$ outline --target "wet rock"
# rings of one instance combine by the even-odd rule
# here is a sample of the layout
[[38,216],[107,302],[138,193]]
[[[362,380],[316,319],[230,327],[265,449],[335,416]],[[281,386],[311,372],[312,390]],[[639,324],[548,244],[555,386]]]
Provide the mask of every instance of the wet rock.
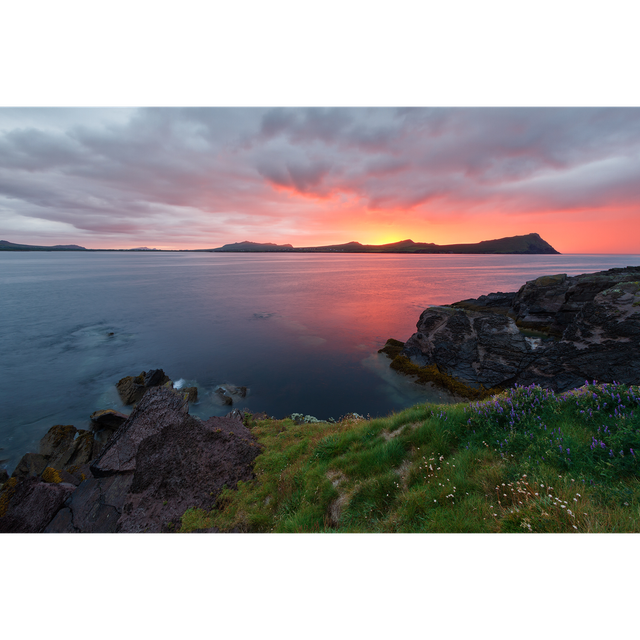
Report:
[[0,469],[0,486],[4,484],[9,478],[9,476],[6,470],[7,469]]
[[142,373],[135,377],[131,376],[125,377],[120,380],[115,384],[122,402],[126,405],[131,405],[141,400],[146,390],[144,383],[146,372],[143,371]]
[[[93,434],[85,430],[77,430],[73,427],[66,426],[62,428],[58,425],[50,430],[41,441],[40,451],[51,452],[50,456],[39,453],[28,453],[24,455],[14,470],[12,476],[18,478],[37,477],[42,475],[46,469],[50,468],[50,478],[52,473],[64,473],[68,474],[86,464],[92,459],[93,447]],[[47,478],[46,482],[74,482],[66,475],[62,479],[54,480]],[[71,428],[78,436],[74,439],[70,437],[72,433]]]
[[123,404],[128,405],[134,404],[140,401],[148,389],[167,384],[171,384],[170,378],[166,375],[162,369],[155,369],[148,372],[143,371],[137,376],[129,376],[121,379],[115,384]]
[[174,390],[183,395],[187,399],[189,403],[197,402],[198,398],[198,392],[197,387],[193,386],[194,387],[183,387],[179,389]]
[[233,396],[237,396],[241,398],[246,397],[247,391],[247,387],[243,386],[237,386],[228,384],[224,384],[219,387],[224,390],[225,393]]
[[214,397],[220,404],[230,406],[234,402],[231,396],[224,388],[220,387],[214,391]]

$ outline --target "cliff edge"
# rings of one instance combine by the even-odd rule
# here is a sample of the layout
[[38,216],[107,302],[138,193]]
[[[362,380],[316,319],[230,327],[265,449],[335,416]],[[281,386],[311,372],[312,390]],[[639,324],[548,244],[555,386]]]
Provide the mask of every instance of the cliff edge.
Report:
[[434,306],[423,311],[417,324],[417,331],[404,344],[388,345],[384,350],[394,357],[393,367],[411,374],[428,369],[459,383],[461,389],[482,391],[534,384],[559,391],[575,388],[590,380],[636,384],[640,383],[640,267],[628,267],[572,277],[563,274],[541,277],[524,284],[518,292],[506,293],[498,292],[444,306]]

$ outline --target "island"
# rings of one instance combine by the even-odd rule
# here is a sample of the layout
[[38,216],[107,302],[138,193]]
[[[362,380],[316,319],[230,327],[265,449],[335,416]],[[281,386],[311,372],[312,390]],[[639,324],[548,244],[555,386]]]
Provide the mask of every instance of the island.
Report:
[[433,243],[415,242],[409,239],[393,243],[378,245],[367,245],[354,241],[342,244],[312,247],[300,247],[296,248],[289,244],[279,245],[271,243],[260,243],[247,241],[224,245],[218,248],[207,250],[211,252],[286,252],[321,253],[388,253],[411,254],[560,254],[536,232],[524,235],[484,241],[478,243],[464,244],[438,245]]
[[367,245],[354,241],[342,244],[310,247],[294,247],[290,244],[281,244],[246,241],[227,244],[217,248],[201,249],[180,249],[164,250],[141,247],[129,249],[88,249],[74,244],[48,246],[17,244],[0,239],[0,251],[134,251],[157,252],[169,251],[176,252],[218,252],[267,253],[285,252],[310,253],[427,254],[556,254],[560,253],[536,233],[483,241],[477,243],[465,244],[438,245],[433,243],[415,242],[409,239],[393,243],[378,245]]

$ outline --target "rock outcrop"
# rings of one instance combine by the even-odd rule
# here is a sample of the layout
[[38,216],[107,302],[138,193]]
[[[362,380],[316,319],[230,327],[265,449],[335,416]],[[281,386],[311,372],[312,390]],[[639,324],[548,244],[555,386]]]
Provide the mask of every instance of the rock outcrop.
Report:
[[406,358],[419,367],[432,367],[471,388],[498,388],[534,384],[561,391],[580,386],[585,379],[636,384],[640,383],[640,266],[570,277],[565,275],[547,276],[528,282],[516,293],[495,293],[441,307],[430,307],[422,313],[417,324],[418,331],[409,338],[396,358]]
[[171,382],[170,378],[166,375],[162,369],[155,369],[148,372],[143,371],[137,376],[128,376],[119,380],[116,386],[123,404],[130,405],[140,401],[148,389],[166,384]]
[[95,450],[91,432],[77,430],[72,426],[55,425],[42,439],[39,454],[27,454],[0,490],[0,532],[152,532],[173,531],[179,524],[181,516],[188,507],[212,508],[223,486],[232,487],[253,477],[253,462],[261,450],[248,428],[244,426],[241,412],[235,411],[225,417],[214,417],[203,421],[188,415],[188,394],[163,386],[147,388],[129,417],[125,420],[94,459],[89,462],[90,452]]

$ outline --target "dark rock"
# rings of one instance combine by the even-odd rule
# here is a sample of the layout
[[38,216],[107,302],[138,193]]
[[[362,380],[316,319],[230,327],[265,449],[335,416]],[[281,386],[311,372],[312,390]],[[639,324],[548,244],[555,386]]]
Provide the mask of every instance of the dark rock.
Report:
[[144,386],[148,388],[162,385],[168,382],[171,382],[170,378],[166,375],[162,369],[156,369],[148,371],[144,378]]
[[192,387],[183,388],[179,390],[182,394],[187,394],[187,398],[190,403],[197,402],[198,398],[198,392],[197,387]]
[[74,466],[80,466],[90,461],[92,456],[94,437],[92,432],[85,430],[78,430],[76,439],[72,442],[71,446],[58,456],[49,458],[49,466],[59,469]]
[[116,387],[122,401],[126,405],[134,404],[140,401],[148,389],[167,384],[171,384],[170,378],[166,375],[162,369],[155,369],[148,372],[142,371],[137,377],[130,376],[123,378],[116,383]]
[[9,478],[9,476],[6,470],[7,469],[0,469],[0,485],[4,484]]
[[146,390],[144,383],[146,372],[143,371],[141,374],[135,377],[131,376],[123,378],[116,383],[116,387],[123,404],[128,405],[133,404],[141,400]]
[[[250,432],[239,417],[211,418],[205,422],[187,415],[188,405],[183,397],[163,386],[149,391],[97,460],[90,466],[95,479],[81,484],[68,506],[73,513],[73,525],[81,531],[106,526],[108,511],[94,506],[96,502],[113,508],[119,515],[116,530],[124,532],[161,532],[165,523],[177,521],[188,507],[211,508],[223,486],[234,487],[239,480],[248,480],[253,477],[252,464],[260,449]],[[121,483],[117,486],[106,487],[108,482]],[[88,514],[87,509],[94,509],[96,513]],[[110,514],[109,527],[113,526]],[[91,495],[84,496],[90,489]]]
[[227,394],[238,396],[242,398],[246,397],[247,387],[243,386],[237,386],[229,384],[224,384],[219,387]]
[[0,530],[20,532],[43,531],[50,532],[165,532],[177,530],[182,514],[190,507],[211,509],[223,486],[235,487],[239,481],[249,481],[253,476],[253,463],[261,448],[244,425],[241,411],[227,417],[214,417],[204,422],[188,415],[188,401],[184,394],[161,385],[148,390],[129,418],[114,434],[95,461],[82,464],[94,444],[92,432],[80,431],[70,447],[55,460],[70,465],[60,469],[47,464],[48,457],[31,453],[23,459],[24,472],[42,475],[23,479],[14,476],[4,484],[0,493]]
[[112,409],[104,409],[95,412],[90,416],[92,423],[96,426],[93,428],[106,428],[114,430],[118,428],[127,420],[129,416]]
[[73,443],[77,430],[73,425],[54,425],[40,441],[39,448],[39,453],[48,458],[54,458],[58,457],[66,451]]
[[41,482],[37,478],[31,477],[23,480],[16,485],[15,491],[10,499],[4,514],[0,519],[0,532],[38,533],[42,532],[75,489],[75,486],[66,483],[52,484]]
[[477,311],[499,313],[507,314],[511,309],[514,299],[518,295],[514,292],[506,293],[499,292],[481,296],[477,299],[469,299],[458,302],[451,305],[453,307],[465,309],[472,311]]
[[233,401],[232,397],[228,393],[224,388],[220,387],[214,391],[214,396],[222,405],[226,405],[228,406],[232,405]]
[[[580,386],[586,379],[607,382],[640,383],[640,266],[572,277],[564,275],[542,277],[526,283],[513,298],[511,307],[504,313],[505,294],[491,294],[472,301],[463,301],[447,307],[431,307],[421,314],[416,331],[406,343],[401,353],[420,366],[436,365],[439,370],[470,386],[507,387],[516,384],[538,384],[560,391]],[[522,333],[517,326],[547,331],[536,336]]]
[[48,465],[48,458],[40,454],[30,453],[26,453],[21,459],[15,468],[11,476],[13,477],[21,479],[29,477],[36,477],[40,475]]
[[539,330],[559,338],[585,304],[592,301],[599,293],[620,283],[640,280],[640,267],[627,267],[570,277],[565,274],[541,277],[525,283],[517,293],[493,293],[474,299],[470,299],[455,303],[449,306],[480,312],[507,314],[514,318],[519,327],[528,329]]
[[91,478],[83,482],[71,496],[46,529],[45,532],[58,533],[74,532],[93,533],[112,533],[116,531],[117,523],[122,511],[123,501],[131,481],[131,474],[100,479]]

